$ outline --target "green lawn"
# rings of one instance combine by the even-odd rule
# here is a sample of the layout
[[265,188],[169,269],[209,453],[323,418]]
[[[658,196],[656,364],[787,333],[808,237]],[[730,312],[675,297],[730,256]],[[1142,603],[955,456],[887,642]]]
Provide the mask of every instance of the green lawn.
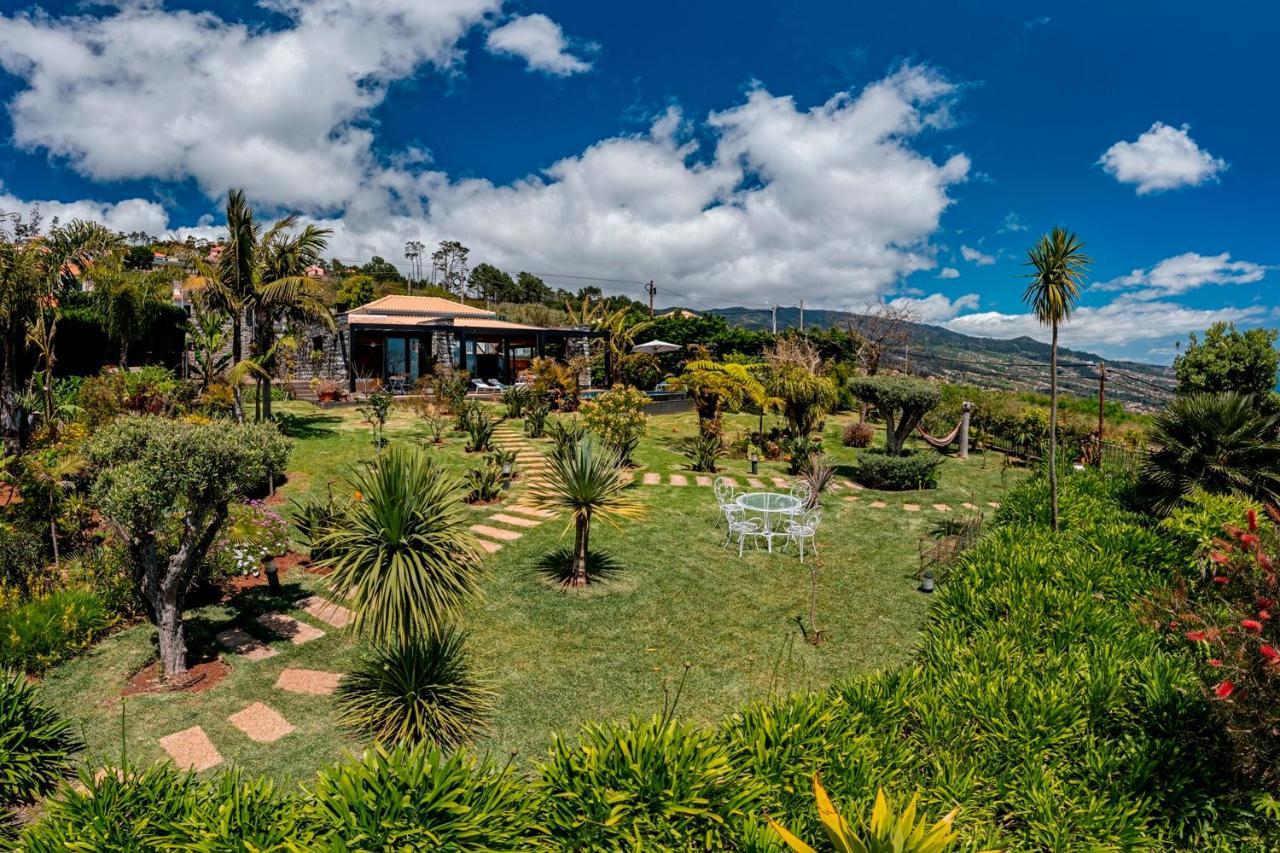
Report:
[[[900,664],[911,652],[929,602],[914,580],[920,538],[968,502],[987,508],[1018,475],[993,454],[945,461],[940,488],[928,492],[884,493],[846,489],[825,496],[817,612],[827,642],[816,648],[803,641],[811,567],[790,554],[751,551],[742,559],[720,546],[711,489],[696,486],[676,445],[697,428],[692,414],[655,417],[636,457],[642,470],[662,473],[664,486],[637,485],[648,514],[617,529],[597,523],[592,546],[609,561],[608,574],[583,593],[565,593],[545,578],[549,557],[570,544],[561,519],[544,522],[487,559],[486,595],[466,617],[474,650],[497,693],[497,712],[479,745],[503,756],[515,750],[523,763],[543,755],[554,731],[574,731],[583,721],[659,711],[687,672],[678,707],[683,716],[712,722],[752,698],[826,684],[844,674]],[[43,690],[52,705],[82,723],[93,762],[117,761],[123,742],[132,761],[162,758],[158,737],[199,724],[229,763],[282,779],[300,779],[362,743],[336,726],[330,698],[293,695],[273,687],[281,668],[300,667],[342,672],[352,661],[356,646],[337,629],[301,647],[277,640],[281,654],[256,663],[228,654],[233,672],[207,693],[120,697],[120,686],[152,656],[151,629],[144,625],[122,631],[48,675]],[[286,403],[296,444],[283,497],[321,491],[339,480],[355,461],[373,455],[369,431],[352,408],[318,411],[305,404]],[[191,613],[190,638],[198,645],[233,623],[265,639],[252,617],[280,604],[255,591],[226,606],[207,606]],[[252,742],[225,719],[253,701],[263,701],[283,714],[298,730],[269,746]],[[846,467],[856,455],[838,442],[846,416],[828,418],[824,440],[831,455]],[[425,433],[412,412],[397,412],[388,428],[392,440],[411,440]],[[462,452],[463,436],[452,435],[448,446],[433,451],[450,467],[461,471],[476,463]],[[296,571],[287,580],[292,599],[321,588],[322,578]],[[727,459],[723,470],[744,485],[749,462]],[[754,428],[755,417],[728,417],[727,434]],[[760,477],[782,475],[783,463],[762,462]],[[479,522],[501,509],[495,505],[471,509]],[[671,472],[689,476],[687,487],[665,485]],[[918,513],[902,510],[906,502],[920,506]],[[525,488],[517,483],[513,503]]]

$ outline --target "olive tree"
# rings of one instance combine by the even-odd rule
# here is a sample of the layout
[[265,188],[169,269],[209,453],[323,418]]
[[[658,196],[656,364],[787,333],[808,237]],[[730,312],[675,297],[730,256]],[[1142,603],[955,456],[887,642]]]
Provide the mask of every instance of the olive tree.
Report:
[[272,424],[242,426],[222,422],[202,425],[150,416],[128,416],[117,420],[98,433],[90,445],[89,458],[98,470],[93,492],[95,506],[126,547],[133,579],[148,615],[158,631],[160,656],[166,680],[182,675],[187,669],[183,614],[185,599],[208,551],[225,524],[231,499],[264,485],[284,469],[291,446]]
[[936,385],[927,381],[904,376],[878,375],[855,378],[850,383],[850,389],[855,397],[875,407],[886,420],[886,453],[897,456],[903,455],[903,444],[927,413],[940,403],[940,391]]

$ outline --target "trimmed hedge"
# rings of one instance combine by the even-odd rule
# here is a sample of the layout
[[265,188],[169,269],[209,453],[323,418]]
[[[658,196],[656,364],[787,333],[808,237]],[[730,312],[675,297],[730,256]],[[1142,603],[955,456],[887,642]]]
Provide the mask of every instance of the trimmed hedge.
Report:
[[[1280,819],[1270,792],[1248,787],[1232,774],[1230,749],[1203,696],[1194,659],[1184,646],[1172,647],[1142,619],[1145,601],[1187,563],[1187,545],[1127,509],[1132,483],[1092,471],[1070,474],[1060,483],[1062,533],[1048,530],[1044,479],[1038,477],[1007,494],[987,536],[959,560],[935,598],[916,658],[909,666],[852,678],[829,689],[760,701],[709,730],[659,717],[588,727],[577,741],[560,740],[529,782],[472,760],[465,750],[449,758],[420,750],[375,753],[325,772],[313,787],[256,810],[254,839],[278,838],[263,827],[283,828],[299,849],[382,849],[387,845],[436,849],[686,849],[777,850],[761,816],[772,816],[803,838],[823,837],[809,787],[815,771],[841,810],[855,823],[864,819],[879,787],[897,801],[919,790],[924,814],[940,814],[958,806],[962,850],[1271,850],[1280,848]],[[65,839],[103,839],[101,825],[134,826],[192,826],[189,812],[172,816],[176,784],[131,789],[109,776],[82,795],[68,790],[27,835],[29,850],[58,850]],[[198,790],[231,820],[243,819],[224,790],[202,781]],[[171,850],[199,848],[194,828],[166,843]]]
[[938,474],[944,456],[932,451],[911,453],[903,456],[891,456],[882,450],[868,449],[858,454],[854,475],[859,483],[869,488],[894,491],[937,488]]

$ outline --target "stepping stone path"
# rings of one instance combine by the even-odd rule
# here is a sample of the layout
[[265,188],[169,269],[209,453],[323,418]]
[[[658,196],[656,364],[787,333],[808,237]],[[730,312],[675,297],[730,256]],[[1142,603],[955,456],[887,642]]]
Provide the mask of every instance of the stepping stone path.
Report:
[[643,483],[646,485],[657,485],[661,484],[661,475],[655,472],[649,472],[644,474],[643,479]]
[[297,606],[315,618],[337,628],[343,628],[351,621],[352,612],[346,608],[318,596],[309,596],[297,602]]
[[942,503],[932,505],[934,509],[940,512],[948,512],[952,509],[949,505]]
[[962,503],[962,507],[969,510],[977,510],[979,509],[974,503],[967,502]]
[[702,475],[697,475],[695,478],[697,485],[705,487],[714,485],[713,484],[712,478]]
[[999,502],[990,501],[986,503],[990,507],[994,509],[999,509],[1000,505]]
[[536,527],[541,523],[538,520],[501,513],[496,513],[487,520],[493,522],[497,522],[517,527],[526,528]]
[[905,503],[902,507],[903,510],[907,512],[920,512],[920,506],[916,504],[909,503]]
[[271,612],[259,616],[257,620],[261,625],[272,632],[288,639],[295,645],[300,645],[324,636],[325,632],[285,614],[277,612]]
[[675,486],[688,486],[688,480],[686,476],[681,474],[670,474],[670,485]]
[[470,525],[470,530],[475,533],[493,540],[513,541],[521,538],[522,534],[516,531],[479,524]]
[[747,479],[747,483],[749,487],[760,489],[765,489],[765,484],[760,479],[748,477]]
[[342,674],[315,670],[286,668],[280,674],[275,684],[275,688],[294,693],[308,695],[330,695],[334,693],[342,677]]
[[279,651],[254,638],[241,628],[230,628],[217,634],[218,641],[232,652],[254,662],[275,656]]
[[780,477],[772,477],[771,481],[775,487],[780,488],[789,488],[789,483],[784,479]]
[[286,720],[279,712],[260,702],[256,702],[227,718],[229,722],[252,740],[262,743],[273,742],[295,731],[295,727]]
[[860,499],[856,496],[852,495],[848,495],[843,497],[843,501],[854,502]]
[[202,728],[197,726],[186,729],[160,738],[159,743],[179,769],[201,771],[215,766],[221,763],[223,759]]
[[[515,503],[508,506],[485,519],[485,523],[471,525],[470,529],[476,536],[476,540],[480,547],[490,554],[498,552],[505,543],[520,539],[527,530],[541,524],[543,520],[553,517],[555,513]],[[525,435],[517,432],[509,425],[501,424],[495,429],[494,444],[505,450],[516,452],[517,485],[535,486],[545,482],[548,465],[546,456],[533,445]]]
[[887,504],[883,501],[876,500],[878,501],[873,501],[868,504],[870,507],[879,509],[886,508]]

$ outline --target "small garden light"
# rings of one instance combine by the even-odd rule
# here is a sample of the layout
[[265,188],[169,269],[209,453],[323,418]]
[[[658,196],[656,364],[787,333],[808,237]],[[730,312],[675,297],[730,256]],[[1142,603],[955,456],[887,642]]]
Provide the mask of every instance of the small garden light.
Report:
[[932,568],[926,568],[922,574],[921,583],[918,589],[922,592],[927,593],[933,593],[935,586],[935,582]]
[[509,489],[512,478],[512,463],[509,461],[504,461],[501,468],[502,476],[506,487]]
[[751,474],[755,476],[758,472],[759,453],[753,449],[750,454]]

